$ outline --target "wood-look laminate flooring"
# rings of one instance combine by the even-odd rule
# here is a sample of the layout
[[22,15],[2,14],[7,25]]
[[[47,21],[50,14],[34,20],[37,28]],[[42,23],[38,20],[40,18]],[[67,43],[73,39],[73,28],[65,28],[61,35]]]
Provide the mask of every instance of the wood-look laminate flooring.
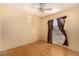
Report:
[[37,42],[36,42],[29,44],[18,47],[12,49],[8,49],[10,50],[0,52],[0,55],[3,56],[79,56],[79,52],[76,52],[66,48],[56,45],[52,44],[48,44],[48,43],[43,41],[39,41]]

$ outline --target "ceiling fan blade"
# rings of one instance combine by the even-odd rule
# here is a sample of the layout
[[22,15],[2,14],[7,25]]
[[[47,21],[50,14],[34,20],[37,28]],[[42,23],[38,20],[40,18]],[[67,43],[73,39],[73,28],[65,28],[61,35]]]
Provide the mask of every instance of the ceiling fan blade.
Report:
[[47,8],[42,10],[47,10],[48,11],[52,10],[52,8]]

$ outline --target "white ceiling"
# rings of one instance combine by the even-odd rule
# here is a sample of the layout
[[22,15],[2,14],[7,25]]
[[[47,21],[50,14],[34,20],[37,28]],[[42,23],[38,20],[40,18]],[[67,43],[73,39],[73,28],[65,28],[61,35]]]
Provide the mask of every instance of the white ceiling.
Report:
[[25,11],[28,11],[30,13],[41,16],[45,16],[48,15],[59,12],[64,10],[70,8],[77,6],[79,6],[79,4],[77,3],[47,3],[45,7],[46,8],[52,8],[52,10],[50,11],[46,11],[43,13],[42,13],[37,9],[32,7],[38,7],[40,6],[36,3],[20,3],[18,4],[4,4],[6,5],[17,8],[21,9]]

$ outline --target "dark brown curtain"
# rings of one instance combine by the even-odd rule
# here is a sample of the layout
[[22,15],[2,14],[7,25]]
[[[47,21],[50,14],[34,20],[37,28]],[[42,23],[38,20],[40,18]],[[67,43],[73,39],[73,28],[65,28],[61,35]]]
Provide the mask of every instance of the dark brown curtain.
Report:
[[[67,16],[65,16],[63,17],[57,18],[58,26],[60,30],[63,34],[65,37],[65,41],[63,45],[69,46],[68,45],[68,41],[66,33],[64,29],[65,20]],[[62,23],[62,21],[63,21],[63,22]]]
[[51,21],[48,21],[48,38],[47,42],[51,44],[52,44],[52,37],[53,25],[53,20],[49,20]]

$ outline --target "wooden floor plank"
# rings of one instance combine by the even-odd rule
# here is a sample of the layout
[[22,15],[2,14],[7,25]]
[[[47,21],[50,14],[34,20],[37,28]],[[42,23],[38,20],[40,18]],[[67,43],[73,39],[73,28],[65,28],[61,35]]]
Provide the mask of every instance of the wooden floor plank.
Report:
[[26,45],[21,46],[16,48],[10,49],[6,51],[0,52],[0,55],[3,56],[79,56],[79,53],[68,49],[57,45],[51,44],[49,44],[43,41],[40,41]]

